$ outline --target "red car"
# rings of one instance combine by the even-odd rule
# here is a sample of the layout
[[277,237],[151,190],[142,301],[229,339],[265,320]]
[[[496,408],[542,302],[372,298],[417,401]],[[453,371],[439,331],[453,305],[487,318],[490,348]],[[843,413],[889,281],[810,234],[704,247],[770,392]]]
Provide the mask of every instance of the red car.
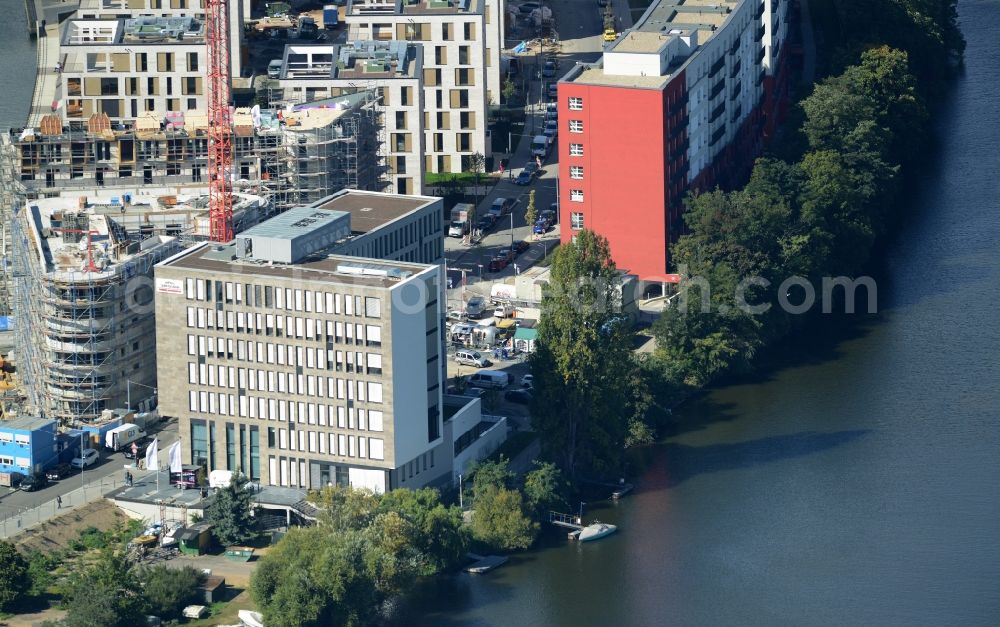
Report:
[[508,260],[504,257],[495,257],[489,262],[488,269],[491,272],[498,272],[503,270],[508,264]]

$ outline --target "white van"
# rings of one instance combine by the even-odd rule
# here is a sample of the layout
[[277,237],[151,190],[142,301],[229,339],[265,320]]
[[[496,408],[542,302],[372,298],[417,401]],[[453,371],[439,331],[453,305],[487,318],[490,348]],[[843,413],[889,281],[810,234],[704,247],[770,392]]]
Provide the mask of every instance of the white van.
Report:
[[491,370],[482,370],[469,377],[469,384],[476,387],[498,389],[504,389],[509,383],[509,377],[507,373],[501,371]]
[[544,158],[548,155],[550,144],[550,139],[544,135],[536,135],[533,139],[531,145],[531,155],[535,157],[540,157]]
[[466,350],[457,350],[455,356],[455,361],[460,364],[478,367],[484,367],[490,362],[480,353],[476,351]]

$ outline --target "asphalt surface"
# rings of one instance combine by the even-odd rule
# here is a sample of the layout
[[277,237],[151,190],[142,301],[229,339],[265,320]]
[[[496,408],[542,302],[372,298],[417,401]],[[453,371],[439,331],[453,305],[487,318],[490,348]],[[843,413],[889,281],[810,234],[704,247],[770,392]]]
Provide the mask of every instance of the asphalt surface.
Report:
[[[60,480],[51,482],[41,490],[29,492],[7,488],[0,488],[0,520],[24,511],[32,509],[55,500],[57,496],[62,496],[81,487],[106,477],[113,477],[121,481],[124,477],[126,466],[131,465],[133,461],[124,457],[124,452],[112,452],[102,447],[98,449],[100,457],[98,463],[87,468],[82,473],[78,471]],[[178,439],[177,424],[175,419],[161,424],[160,429],[156,434],[159,440],[160,461],[164,461],[166,448]]]

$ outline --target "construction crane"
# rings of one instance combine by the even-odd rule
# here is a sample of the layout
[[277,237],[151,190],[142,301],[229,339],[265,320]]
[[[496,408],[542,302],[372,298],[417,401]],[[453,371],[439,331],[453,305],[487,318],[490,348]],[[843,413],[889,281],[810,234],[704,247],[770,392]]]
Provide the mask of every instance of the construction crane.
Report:
[[206,39],[208,54],[208,132],[209,136],[208,159],[210,187],[209,192],[210,240],[218,242],[228,242],[233,239],[232,176],[233,159],[231,142],[232,120],[229,106],[231,90],[228,17],[228,0],[206,0]]

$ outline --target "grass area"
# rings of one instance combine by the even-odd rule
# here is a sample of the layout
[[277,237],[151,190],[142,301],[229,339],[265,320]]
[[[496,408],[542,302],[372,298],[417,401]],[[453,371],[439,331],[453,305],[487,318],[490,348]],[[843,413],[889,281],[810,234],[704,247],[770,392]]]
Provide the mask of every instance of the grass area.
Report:
[[[474,185],[476,181],[476,174],[468,172],[460,173],[427,173],[425,176],[425,185],[441,185],[449,183],[460,185]],[[490,185],[494,183],[498,176],[480,173],[479,177],[480,185]]]
[[238,614],[239,610],[248,609],[253,610],[254,606],[248,590],[240,588],[229,588],[225,599],[215,602],[208,606],[209,614],[207,618],[185,622],[185,625],[197,627],[208,627],[218,625],[230,625],[239,624]]

